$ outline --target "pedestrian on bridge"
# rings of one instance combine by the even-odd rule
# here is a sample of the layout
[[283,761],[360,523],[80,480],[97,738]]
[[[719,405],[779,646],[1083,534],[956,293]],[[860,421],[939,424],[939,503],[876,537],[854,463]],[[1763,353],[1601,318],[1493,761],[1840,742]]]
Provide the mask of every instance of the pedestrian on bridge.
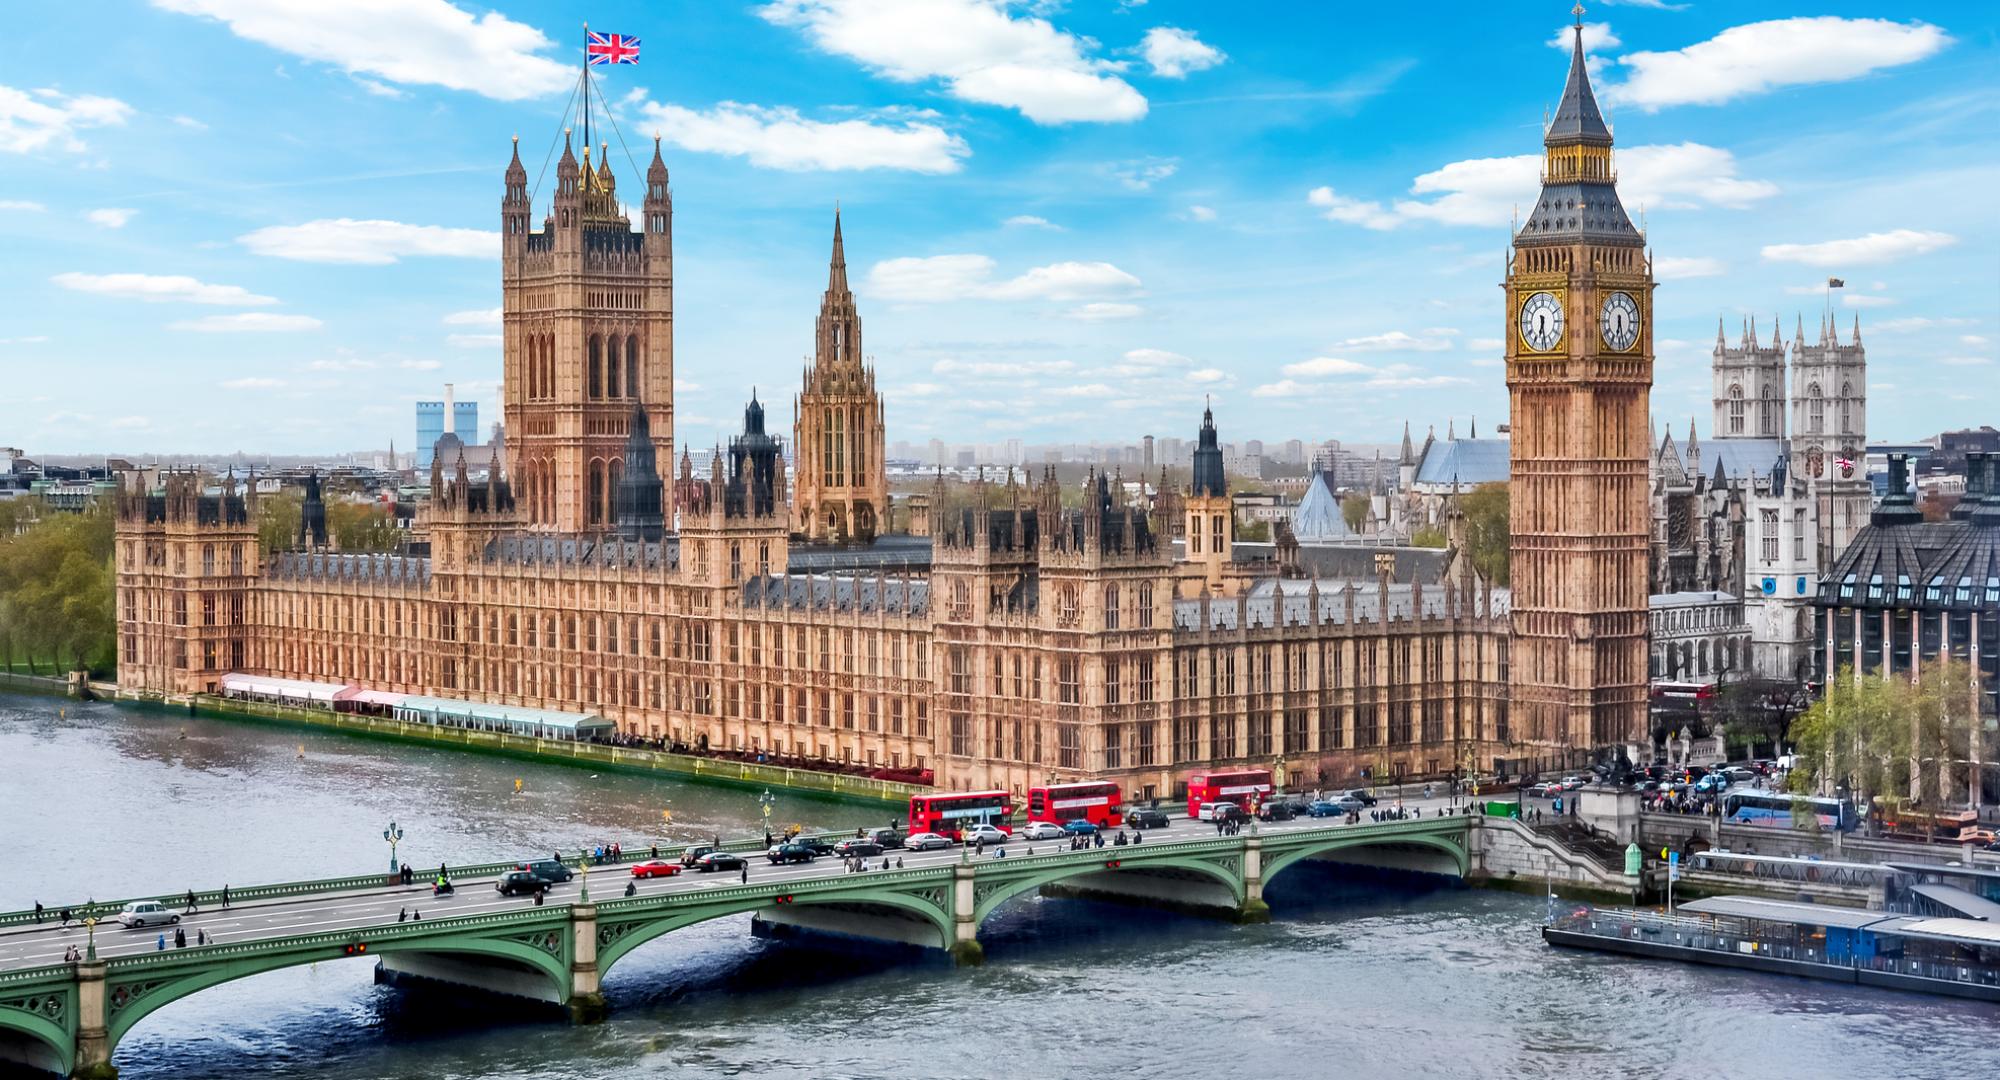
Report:
[[198,929],[197,940],[197,945],[206,946],[209,942],[209,938],[204,929]]
[[41,902],[36,901],[34,905],[34,922],[38,925],[43,921],[44,907]]
[[408,916],[408,908],[404,907],[399,910],[398,922],[401,923],[407,922]]
[[162,931],[158,936],[156,943],[156,951],[164,951],[166,947],[166,940],[165,935]]
[[177,927],[175,933],[175,948],[185,948],[187,945],[187,941],[184,928]]
[[[225,884],[221,891],[220,897],[221,907],[226,910],[230,907],[231,903],[229,886]],[[407,876],[408,870],[406,865],[405,873]]]
[[185,899],[185,909],[184,913],[194,913],[198,912],[198,908],[194,892],[190,889],[186,894]]
[[746,859],[740,868],[741,874],[741,883],[747,885],[748,881],[748,863]]
[[68,923],[72,918],[71,908],[65,907],[59,913],[61,928],[66,929]]

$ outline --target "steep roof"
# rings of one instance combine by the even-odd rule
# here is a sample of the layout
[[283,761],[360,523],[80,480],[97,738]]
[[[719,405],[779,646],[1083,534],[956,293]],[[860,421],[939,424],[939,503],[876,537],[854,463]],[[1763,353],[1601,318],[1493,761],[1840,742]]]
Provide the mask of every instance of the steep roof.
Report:
[[1294,535],[1301,544],[1345,540],[1353,536],[1346,524],[1338,500],[1334,495],[1323,472],[1314,470],[1306,492],[1291,515],[1291,527]]

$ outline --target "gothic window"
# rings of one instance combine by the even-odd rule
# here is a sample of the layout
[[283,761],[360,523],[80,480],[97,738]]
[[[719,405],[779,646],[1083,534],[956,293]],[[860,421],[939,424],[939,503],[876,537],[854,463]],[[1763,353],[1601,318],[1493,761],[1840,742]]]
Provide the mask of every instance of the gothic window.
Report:
[[1852,418],[1852,389],[1851,384],[1845,382],[1841,385],[1839,407],[1839,422],[1841,434],[1853,433]]
[[1825,418],[1824,401],[1820,384],[1813,382],[1807,388],[1808,404],[1808,430],[1817,433],[1824,432]]
[[605,473],[604,464],[600,461],[595,461],[589,466],[588,499],[586,521],[593,524],[602,522],[604,518],[605,498]]
[[596,335],[591,335],[588,344],[587,396],[591,399],[601,398],[603,389],[602,372],[601,339]]
[[1802,507],[1793,511],[1793,554],[1792,558],[1796,561],[1803,561],[1805,557],[1806,512]]
[[640,366],[640,353],[638,336],[634,335],[626,338],[626,391],[629,396],[636,398],[641,397],[639,372]]
[[215,568],[215,552],[212,544],[204,544],[202,551],[202,576],[214,576]]
[[729,581],[733,583],[739,581],[742,576],[742,558],[740,542],[732,541],[730,545],[729,572]]
[[619,357],[618,338],[614,336],[608,340],[605,370],[606,396],[613,399],[621,397],[621,365]]
[[760,542],[758,552],[758,574],[763,575],[768,575],[770,571],[769,542]]
[[1728,417],[1730,434],[1739,435],[1744,432],[1746,406],[1743,389],[1740,384],[1732,384],[1728,389],[1729,407]]
[[1760,514],[1761,548],[1763,560],[1767,563],[1773,563],[1778,559],[1779,547],[1778,525],[1779,517],[1777,509],[1761,509]]
[[1106,586],[1104,603],[1105,605],[1104,620],[1105,630],[1116,630],[1120,628],[1119,602],[1120,598],[1118,586],[1114,584]]
[[1210,550],[1211,554],[1224,556],[1231,555],[1225,546],[1224,519],[1222,515],[1214,515],[1211,524],[1211,541]]

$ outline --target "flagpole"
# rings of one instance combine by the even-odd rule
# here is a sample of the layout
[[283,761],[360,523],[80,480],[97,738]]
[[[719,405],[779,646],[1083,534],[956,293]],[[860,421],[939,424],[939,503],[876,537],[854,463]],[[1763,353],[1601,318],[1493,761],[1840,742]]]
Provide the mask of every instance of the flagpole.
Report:
[[589,61],[589,38],[587,20],[583,25],[585,44],[581,73],[584,121],[584,143],[586,155],[591,144],[590,113],[590,91],[588,71]]

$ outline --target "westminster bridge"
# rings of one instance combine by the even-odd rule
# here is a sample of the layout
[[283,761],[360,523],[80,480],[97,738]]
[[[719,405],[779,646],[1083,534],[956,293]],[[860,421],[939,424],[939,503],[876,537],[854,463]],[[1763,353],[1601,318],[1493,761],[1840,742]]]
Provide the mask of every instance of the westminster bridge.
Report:
[[[1489,863],[1533,867],[1538,838],[1513,820],[1438,814],[1419,818],[1351,824],[1306,819],[1218,837],[1206,824],[1182,821],[1172,834],[1155,832],[1142,844],[1069,850],[1067,843],[1009,843],[1004,857],[963,851],[897,852],[898,868],[851,872],[840,859],[771,867],[755,856],[755,840],[726,845],[755,859],[747,884],[733,871],[632,881],[622,866],[604,866],[550,892],[545,903],[497,894],[491,884],[514,863],[453,867],[454,895],[433,897],[426,881],[410,887],[380,875],[236,888],[225,910],[218,891],[195,893],[198,911],[181,920],[190,946],[161,948],[160,927],[126,930],[108,918],[126,901],[98,902],[92,910],[105,920],[93,929],[24,911],[0,915],[0,1058],[62,1075],[114,1076],[111,1057],[121,1038],[151,1012],[203,990],[264,972],[363,955],[378,957],[378,979],[438,983],[547,1003],[586,1023],[604,1015],[603,975],[624,956],[657,937],[709,920],[752,912],[760,929],[804,929],[946,952],[961,964],[980,962],[979,925],[1002,904],[1040,889],[1196,911],[1247,921],[1268,919],[1264,883],[1306,859],[1463,878],[1493,874]],[[1548,850],[1541,870],[1576,880],[1580,869]],[[177,911],[186,903],[182,892],[152,897]],[[627,850],[626,865],[650,854]]]

